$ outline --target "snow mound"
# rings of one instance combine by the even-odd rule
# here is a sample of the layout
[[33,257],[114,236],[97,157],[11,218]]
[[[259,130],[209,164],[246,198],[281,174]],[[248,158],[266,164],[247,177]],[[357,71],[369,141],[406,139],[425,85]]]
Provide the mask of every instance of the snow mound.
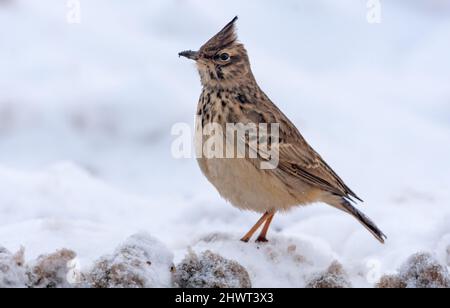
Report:
[[175,276],[175,283],[182,288],[251,288],[251,281],[247,270],[241,265],[238,262],[226,259],[221,256],[210,251],[205,251],[198,256],[194,251],[190,250],[188,254],[182,262],[177,266],[177,270]]
[[173,260],[173,254],[160,242],[145,232],[131,236],[119,247],[115,251],[112,255],[104,256],[97,261],[92,269],[86,276],[87,284],[94,288],[145,288],[172,287],[172,272],[174,271]]
[[204,236],[197,241],[192,245],[192,249],[197,253],[208,250],[227,259],[235,260],[247,270],[251,280],[252,286],[256,288],[277,287],[304,287],[311,276],[327,268],[336,258],[335,254],[325,245],[320,244],[318,241],[273,235],[269,243],[243,243],[239,241],[239,236],[225,233],[216,233]]
[[69,273],[71,269],[69,265],[72,260],[76,258],[76,253],[67,249],[62,249],[52,254],[40,256],[37,260],[27,271],[27,275],[29,280],[27,284],[28,287],[37,288],[68,288],[74,286],[68,281]]
[[388,275],[383,277],[378,284],[377,287],[382,288],[450,288],[450,277],[447,268],[434,259],[431,254],[425,253],[417,253],[409,258],[402,266],[398,275]]
[[24,264],[24,248],[15,254],[10,253],[9,251],[2,247],[0,247],[0,288],[21,288],[25,287],[26,278]]
[[329,289],[352,288],[352,286],[348,279],[348,276],[343,267],[339,262],[335,261],[330,266],[326,271],[315,275],[312,278],[307,284],[306,288],[325,289]]

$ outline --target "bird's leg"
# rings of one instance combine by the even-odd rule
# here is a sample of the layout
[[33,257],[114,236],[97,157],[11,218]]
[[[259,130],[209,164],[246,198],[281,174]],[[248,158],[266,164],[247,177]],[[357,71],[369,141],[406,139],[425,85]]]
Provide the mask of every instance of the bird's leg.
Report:
[[266,237],[271,223],[274,217],[275,213],[271,213],[266,220],[265,224],[256,242],[268,242],[267,238]]
[[271,214],[268,212],[266,212],[261,218],[252,228],[241,240],[241,241],[246,242],[248,242],[253,235],[259,228],[269,217]]

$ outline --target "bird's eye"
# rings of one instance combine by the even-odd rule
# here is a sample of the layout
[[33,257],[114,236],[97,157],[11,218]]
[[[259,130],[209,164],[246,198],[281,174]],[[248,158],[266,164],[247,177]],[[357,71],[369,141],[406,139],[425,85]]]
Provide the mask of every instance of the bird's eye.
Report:
[[224,61],[229,61],[230,59],[230,55],[227,53],[224,53],[220,54],[219,58],[220,60],[226,62]]

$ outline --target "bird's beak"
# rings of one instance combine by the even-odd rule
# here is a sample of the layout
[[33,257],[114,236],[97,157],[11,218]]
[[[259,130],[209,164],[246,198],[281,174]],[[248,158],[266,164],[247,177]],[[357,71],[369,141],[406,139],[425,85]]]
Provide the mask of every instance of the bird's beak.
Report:
[[188,50],[190,51],[184,51],[179,53],[179,57],[183,57],[196,61],[199,59],[199,52]]

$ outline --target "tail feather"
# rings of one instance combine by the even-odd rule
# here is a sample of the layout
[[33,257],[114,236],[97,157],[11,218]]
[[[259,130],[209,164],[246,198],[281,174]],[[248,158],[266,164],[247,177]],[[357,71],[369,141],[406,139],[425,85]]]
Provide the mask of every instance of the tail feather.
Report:
[[357,219],[369,232],[371,232],[374,237],[383,244],[384,244],[387,237],[376,225],[374,222],[363,213],[353,206],[350,202],[343,198],[342,198],[340,203],[338,205],[332,204],[335,207],[351,215]]

